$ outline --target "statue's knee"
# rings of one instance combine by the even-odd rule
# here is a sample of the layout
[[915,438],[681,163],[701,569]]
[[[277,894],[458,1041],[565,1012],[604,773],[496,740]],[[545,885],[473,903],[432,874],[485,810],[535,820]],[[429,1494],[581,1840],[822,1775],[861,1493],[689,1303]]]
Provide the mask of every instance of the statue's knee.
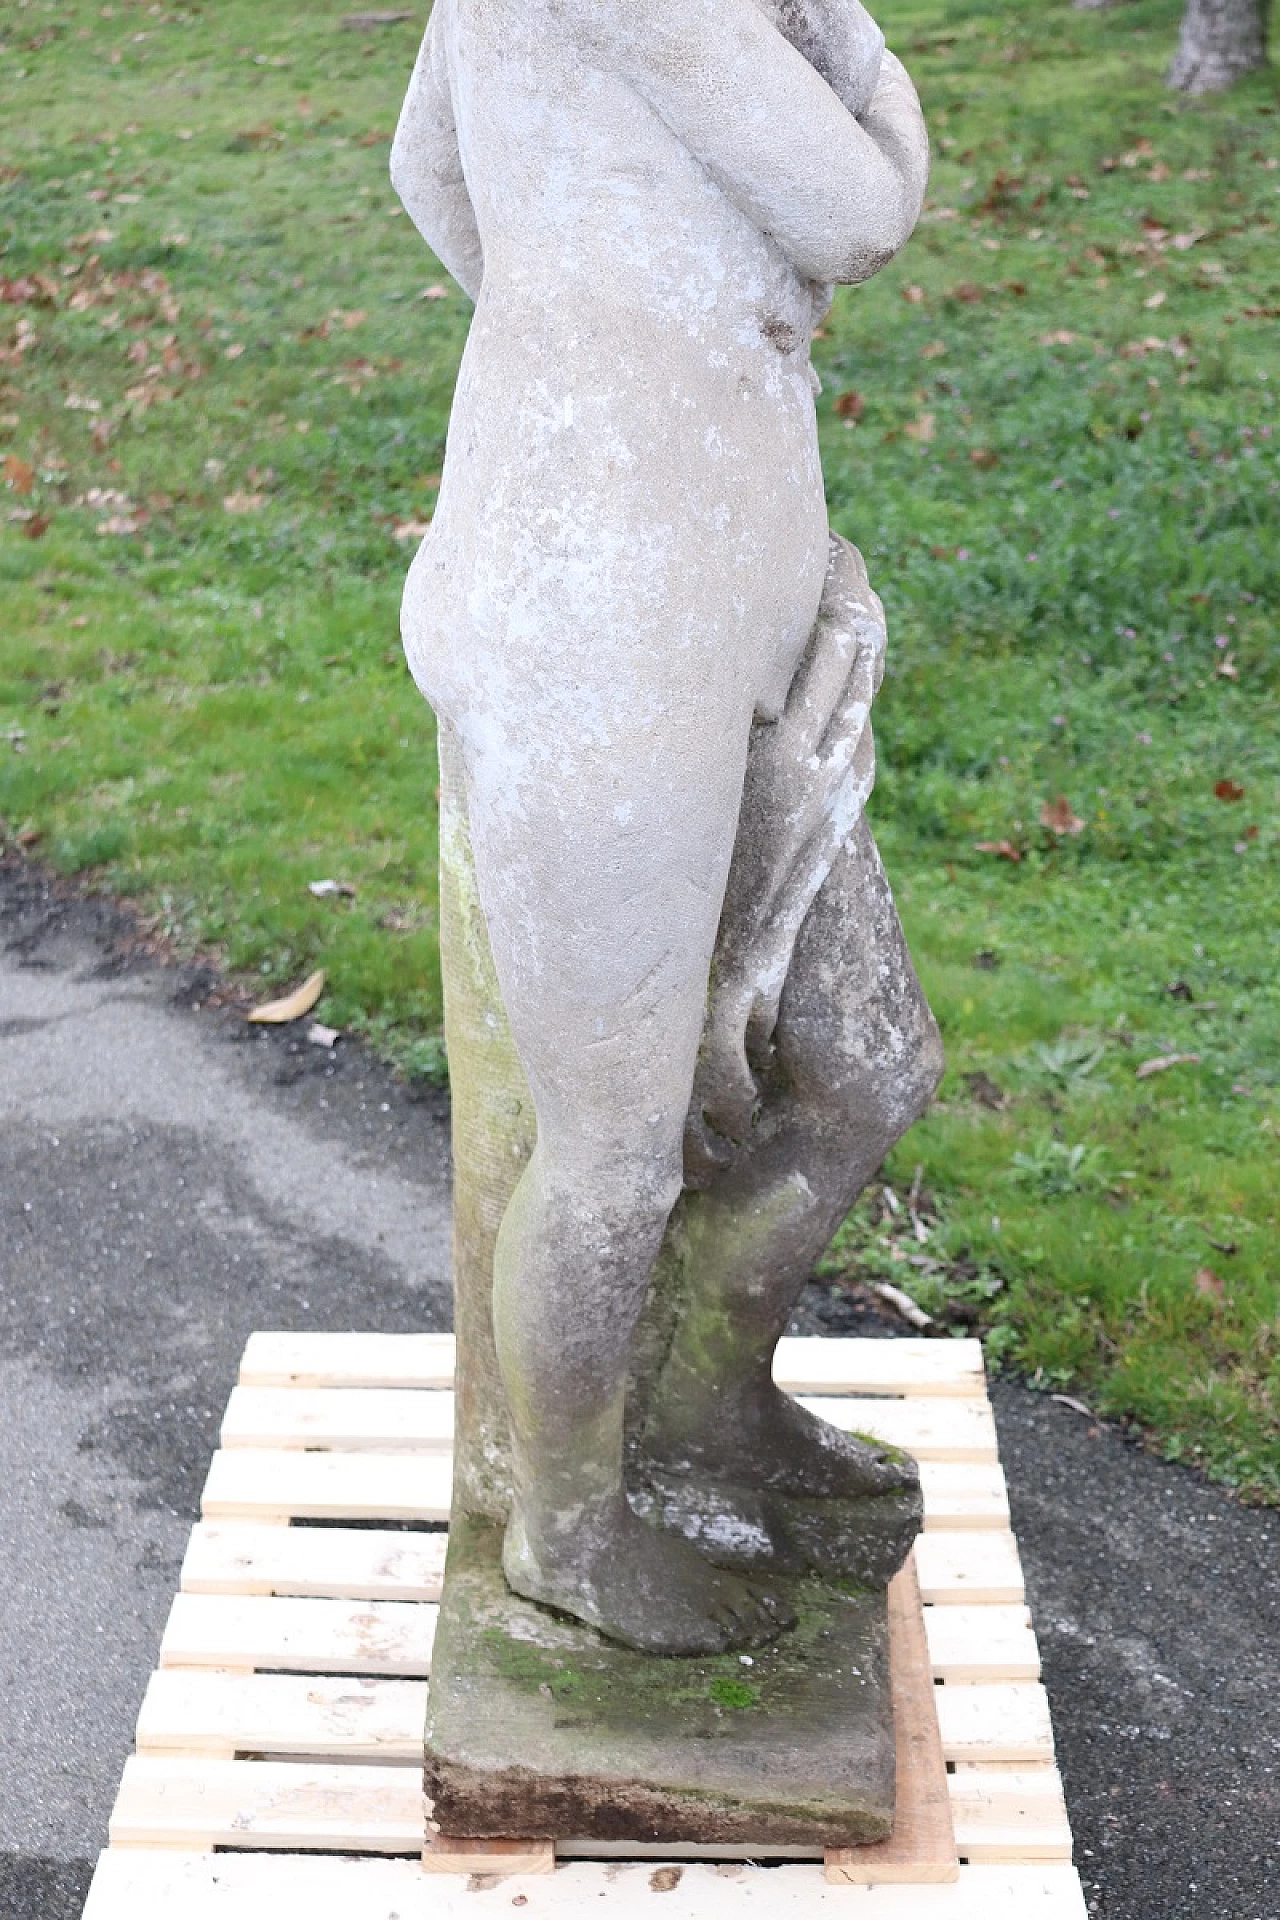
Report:
[[844,1061],[840,1070],[826,1078],[821,1097],[838,1124],[864,1136],[875,1135],[884,1152],[926,1111],[942,1079],[945,1063],[941,1036],[931,1013],[922,1005],[908,1032],[886,1033],[881,1046]]

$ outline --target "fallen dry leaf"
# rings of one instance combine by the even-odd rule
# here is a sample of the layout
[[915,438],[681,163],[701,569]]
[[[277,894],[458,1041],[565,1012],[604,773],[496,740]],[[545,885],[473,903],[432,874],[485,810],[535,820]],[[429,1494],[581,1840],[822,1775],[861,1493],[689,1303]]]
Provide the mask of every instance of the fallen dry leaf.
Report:
[[903,298],[910,304],[920,304],[925,300],[924,288],[913,284],[903,289]]
[[265,504],[266,494],[259,492],[247,492],[238,490],[223,498],[223,509],[232,514],[244,514],[257,511]]
[[920,357],[930,360],[945,356],[948,351],[947,344],[939,339],[926,344],[921,350]]
[[987,448],[972,448],[969,453],[969,460],[972,465],[982,470],[990,470],[999,465],[999,456],[994,450]]
[[309,1013],[317,1003],[323,991],[326,977],[324,970],[317,970],[290,995],[255,1007],[247,1016],[249,1022],[263,1024],[286,1024]]
[[449,289],[440,283],[433,283],[425,288],[420,297],[425,300],[435,300],[449,298]]
[[245,347],[243,343],[236,342],[228,346],[224,350],[224,358],[231,360],[235,360],[242,356],[245,351]]
[[1197,1294],[1221,1301],[1225,1293],[1224,1282],[1212,1269],[1206,1266],[1198,1269],[1194,1277],[1194,1286]]
[[1238,802],[1244,798],[1246,789],[1241,784],[1230,778],[1223,778],[1216,782],[1213,789],[1215,796],[1221,801],[1229,803]]
[[1078,835],[1084,830],[1085,821],[1075,813],[1065,796],[1060,795],[1057,799],[1043,804],[1039,816],[1041,824],[1057,835]]
[[1144,307],[1149,310],[1155,310],[1162,306],[1167,298],[1167,292],[1163,290],[1158,290],[1146,299],[1143,303]]
[[1135,1078],[1144,1079],[1166,1071],[1180,1064],[1198,1064],[1201,1058],[1200,1053],[1174,1053],[1149,1059],[1136,1066]]
[[31,493],[34,483],[34,470],[31,464],[11,454],[6,457],[4,465],[4,475],[6,482],[15,493],[26,496]]
[[1020,863],[1023,858],[1022,852],[1012,843],[1007,840],[975,842],[975,850],[997,855],[1014,863]]
[[393,526],[393,536],[397,542],[403,543],[409,540],[418,540],[423,538],[429,529],[431,522],[429,517],[423,518],[410,517],[402,521],[396,521]]
[[1073,332],[1066,329],[1059,329],[1040,336],[1040,344],[1044,346],[1063,345],[1073,344],[1079,337]]
[[862,418],[865,404],[861,393],[853,390],[840,393],[834,401],[834,411],[839,417],[856,422]]
[[930,412],[923,412],[913,421],[907,423],[903,430],[907,437],[919,443],[931,443],[935,436],[935,415]]
[[48,530],[51,523],[51,516],[45,513],[38,512],[31,515],[22,526],[23,535],[28,539],[35,540],[42,538]]

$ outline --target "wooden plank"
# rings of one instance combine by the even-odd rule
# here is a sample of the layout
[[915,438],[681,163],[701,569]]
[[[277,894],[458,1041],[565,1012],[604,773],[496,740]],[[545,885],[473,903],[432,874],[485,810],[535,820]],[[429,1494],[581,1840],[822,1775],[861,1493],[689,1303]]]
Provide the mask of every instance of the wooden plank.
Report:
[[[357,1388],[267,1388],[239,1386],[233,1391],[221,1431],[223,1447],[305,1449],[448,1454],[452,1443],[454,1405],[452,1392]],[[997,1451],[993,1416],[985,1398],[927,1397],[903,1399],[849,1397],[806,1397],[801,1403],[842,1430],[855,1430],[913,1453],[919,1460],[996,1461]]]
[[910,1559],[887,1589],[898,1789],[895,1828],[889,1840],[873,1845],[826,1849],[824,1865],[827,1883],[866,1886],[946,1884],[958,1880],[958,1863],[946,1769],[933,1699],[934,1691],[915,1566]]
[[122,1847],[329,1849],[342,1852],[420,1854],[427,1827],[421,1772],[419,1767],[359,1766],[133,1757],[127,1761],[109,1828],[111,1846]]
[[925,1610],[925,1630],[935,1679],[953,1683],[1034,1680],[1040,1678],[1040,1657],[1026,1606],[958,1605]]
[[452,1391],[310,1388],[266,1388],[238,1386],[232,1392],[221,1428],[221,1445],[231,1447],[432,1452],[447,1453],[453,1448],[454,1398]]
[[970,1861],[1071,1860],[1072,1838],[1060,1779],[1056,1766],[1044,1765],[1036,1768],[1013,1771],[961,1765],[948,1778],[958,1851]]
[[1025,1601],[1025,1586],[1015,1538],[1011,1532],[937,1531],[924,1532],[917,1540],[914,1551],[923,1601],[932,1606],[962,1604],[1015,1604]]
[[506,1877],[512,1875],[540,1875],[553,1873],[556,1868],[556,1848],[553,1840],[523,1840],[446,1838],[429,1829],[421,1856],[423,1869],[427,1874]]
[[[257,1332],[250,1337],[240,1369],[241,1385],[267,1387],[449,1388],[453,1385],[455,1347],[453,1335],[307,1332],[296,1333]],[[974,1395],[983,1391],[982,1345],[973,1340],[786,1338],[779,1343],[774,1375],[781,1385],[795,1393],[841,1394]]]
[[365,1600],[438,1601],[442,1585],[447,1534],[323,1526],[305,1527],[232,1521],[202,1522],[193,1529],[182,1569],[181,1588],[185,1593],[250,1594]]
[[1053,1738],[1047,1697],[1040,1683],[1014,1682],[988,1685],[943,1685],[935,1688],[935,1703],[946,1760],[957,1763],[994,1762],[1036,1763],[1053,1759]]
[[453,1463],[448,1455],[306,1453],[238,1448],[215,1452],[202,1498],[202,1513],[206,1519],[283,1517],[334,1520],[359,1518],[431,1522],[448,1521]]
[[978,1396],[986,1390],[981,1342],[976,1340],[878,1339],[793,1337],[780,1340],[775,1358],[774,1377],[786,1390],[798,1394],[880,1394],[909,1396]]
[[173,1603],[160,1650],[159,1666],[417,1677],[427,1674],[438,1611],[432,1604],[178,1593]]
[[[475,1920],[477,1894],[492,1882],[424,1875],[418,1861],[240,1853],[192,1854],[113,1849],[101,1855],[83,1920],[277,1920],[297,1912],[312,1920]],[[732,1920],[745,1906],[766,1920],[969,1920],[1086,1920],[1086,1907],[1076,1870],[1059,1862],[1044,1865],[962,1866],[958,1881],[949,1886],[857,1888],[825,1886],[820,1865],[769,1870],[689,1865],[662,1901],[661,1920]],[[496,1895],[504,1912],[512,1898],[523,1896],[523,1920],[598,1920],[603,1910],[614,1920],[652,1920],[654,1909],[653,1866],[583,1861],[561,1866],[553,1877],[524,1877],[503,1882]]]
[[913,1397],[901,1399],[851,1397],[804,1397],[800,1404],[842,1430],[858,1432],[912,1453],[918,1460],[997,1462],[998,1452],[994,1419],[988,1401],[984,1398]]
[[[202,1499],[202,1512],[207,1520],[240,1518],[259,1521],[283,1518],[399,1520],[438,1522],[448,1518],[453,1463],[447,1454],[339,1453],[233,1448],[214,1454]],[[999,1464],[925,1460],[920,1464],[926,1527],[1008,1530],[1010,1508]]]
[[242,1385],[265,1387],[310,1387],[453,1388],[456,1343],[453,1334],[401,1334],[333,1332],[258,1332],[251,1334],[241,1362],[239,1378]]
[[962,1463],[926,1460],[919,1463],[924,1506],[924,1528],[1009,1531],[1010,1511],[1004,1475],[998,1463]]
[[428,1687],[424,1681],[236,1672],[194,1669],[163,1669],[151,1675],[137,1723],[136,1744],[140,1754],[202,1753],[229,1758],[242,1753],[272,1757],[307,1756],[347,1761],[374,1760],[421,1764]]

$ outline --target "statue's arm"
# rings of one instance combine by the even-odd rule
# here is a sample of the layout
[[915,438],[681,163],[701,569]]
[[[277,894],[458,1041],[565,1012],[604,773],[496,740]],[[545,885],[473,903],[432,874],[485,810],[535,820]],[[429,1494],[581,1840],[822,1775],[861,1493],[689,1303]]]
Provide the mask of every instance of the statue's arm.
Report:
[[600,59],[620,70],[758,228],[770,235],[800,273],[817,282],[855,283],[871,277],[903,247],[919,215],[928,175],[928,142],[916,92],[902,64],[886,50],[871,103],[856,120],[826,82],[750,0],[573,0],[581,26]]
[[408,88],[391,149],[390,176],[394,188],[422,237],[472,300],[478,297],[483,276],[483,252],[475,214],[463,173],[449,88],[440,27],[441,9],[434,9]]

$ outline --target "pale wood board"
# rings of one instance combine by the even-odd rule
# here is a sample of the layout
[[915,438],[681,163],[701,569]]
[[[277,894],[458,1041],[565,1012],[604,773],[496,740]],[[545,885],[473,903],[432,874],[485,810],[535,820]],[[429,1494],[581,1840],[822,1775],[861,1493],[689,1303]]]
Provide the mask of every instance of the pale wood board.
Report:
[[[427,1864],[376,1855],[420,1850],[425,1829],[419,1775],[432,1629],[442,1573],[451,1473],[453,1343],[450,1336],[263,1334],[251,1338],[183,1569],[182,1583],[138,1723],[138,1757],[130,1763],[84,1920],[278,1920],[281,1906],[329,1920],[448,1920],[453,1903],[488,1885],[477,1863],[429,1846]],[[920,1450],[927,1525],[915,1553],[925,1605],[921,1626],[937,1740],[949,1764],[945,1795],[962,1864],[952,1885],[824,1886],[819,1865],[789,1864],[762,1875],[741,1863],[673,1862],[674,1848],[653,1848],[644,1864],[580,1859],[549,1876],[546,1843],[514,1841],[501,1870],[503,1908],[518,1890],[556,1916],[650,1903],[656,1870],[668,1920],[731,1920],[748,1904],[766,1920],[839,1908],[882,1920],[1075,1920],[1084,1914],[1023,1582],[976,1342],[794,1340],[781,1343],[777,1378],[841,1425]]]
[[820,1865],[775,1869],[689,1864],[655,1910],[652,1865],[578,1861],[560,1866],[553,1876],[513,1877],[491,1887],[462,1876],[425,1876],[417,1860],[348,1859],[233,1853],[212,1855],[113,1850],[102,1855],[83,1920],[280,1920],[298,1913],[308,1920],[474,1920],[492,1909],[476,1893],[488,1893],[493,1912],[508,1913],[513,1899],[522,1898],[522,1920],[655,1920],[733,1920],[743,1914],[778,1920],[1014,1920],[1088,1920],[1076,1870],[1061,1864],[962,1867],[958,1882],[948,1886],[855,1888],[825,1885]]
[[[232,1521],[199,1523],[192,1531],[181,1575],[182,1592],[220,1594],[273,1594],[285,1596],[437,1602],[442,1586],[447,1534],[327,1526],[306,1527]],[[946,1570],[940,1566],[935,1576],[935,1591],[947,1581]],[[970,1539],[997,1541],[1001,1536],[973,1535]]]
[[918,1537],[914,1550],[922,1597],[927,1604],[1016,1604],[1025,1600],[1025,1585],[1016,1543],[1011,1531],[964,1532],[932,1529]]
[[[239,1371],[240,1384],[251,1386],[425,1388],[452,1388],[456,1344],[452,1334],[389,1335],[376,1333],[264,1332],[251,1335]],[[788,1338],[779,1341],[774,1370],[778,1383],[794,1393],[854,1393],[908,1395],[983,1394],[984,1379],[981,1343],[971,1339],[938,1341]]]
[[[150,1754],[128,1760],[111,1820],[112,1846],[356,1851],[406,1855],[422,1849],[427,1816],[419,1765],[252,1761]],[[926,1801],[905,1796],[900,1814],[903,1838],[880,1848],[849,1849],[840,1854],[840,1877],[850,1884],[933,1884],[956,1878],[958,1835],[969,1858],[1069,1858],[1070,1836],[1054,1769],[991,1775],[972,1768],[947,1776],[939,1755],[928,1771],[939,1787]],[[432,1838],[433,1871],[508,1872],[537,1870],[502,1860],[511,1842],[476,1843],[468,1848]],[[562,1858],[642,1852],[653,1860],[692,1855],[696,1849],[579,1841],[564,1842],[557,1850]],[[448,1852],[471,1855],[465,1867],[446,1867]],[[789,1849],[795,1857],[817,1858],[817,1850]],[[908,1744],[928,1730],[921,1724],[907,1735]],[[898,1870],[910,1852],[916,1860],[910,1871]],[[931,1862],[922,1857],[926,1845],[932,1845]]]
[[160,1667],[207,1667],[413,1677],[428,1673],[438,1608],[432,1604],[265,1596],[178,1594],[173,1602],[160,1651]]
[[[438,1523],[447,1521],[451,1488],[452,1456],[440,1453],[308,1452],[281,1449],[229,1448],[214,1454],[202,1499],[202,1514],[209,1520],[239,1518],[262,1521],[283,1518],[339,1521],[353,1519]],[[1007,1492],[999,1462],[924,1461],[919,1464],[927,1527],[1008,1530],[1009,1520]]]

